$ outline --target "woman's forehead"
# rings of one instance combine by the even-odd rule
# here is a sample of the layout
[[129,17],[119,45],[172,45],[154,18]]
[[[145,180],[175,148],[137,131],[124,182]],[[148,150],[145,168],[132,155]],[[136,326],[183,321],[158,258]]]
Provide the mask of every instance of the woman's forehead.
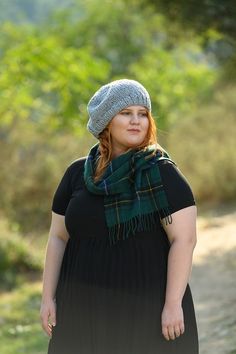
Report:
[[146,112],[147,108],[146,107],[138,105],[132,105],[134,106],[129,106],[125,108],[122,109],[122,111],[127,110],[145,110]]

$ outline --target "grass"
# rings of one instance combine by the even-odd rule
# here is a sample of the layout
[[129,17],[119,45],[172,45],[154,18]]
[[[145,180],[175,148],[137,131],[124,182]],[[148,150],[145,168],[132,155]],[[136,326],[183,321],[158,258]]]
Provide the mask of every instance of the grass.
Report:
[[[36,238],[31,240],[18,232],[13,230],[7,219],[1,218],[0,219],[0,290],[12,290],[17,286],[25,282],[29,276],[32,277],[38,276],[41,272],[43,267],[43,246],[35,243]],[[45,239],[43,236],[42,239],[45,243]]]
[[36,282],[32,283],[26,283],[10,292],[2,293],[0,297],[0,332],[1,354],[13,354],[17,353],[30,354],[44,354],[47,352],[48,338],[42,329],[39,319],[39,312],[41,297],[41,282]]
[[39,317],[39,313],[41,298],[41,277],[43,265],[43,257],[46,243],[47,235],[43,234],[37,237],[26,237],[13,230],[7,220],[1,217],[0,220],[0,228],[1,232],[0,239],[0,344],[0,354],[13,354],[17,353],[30,354],[45,354],[47,351],[48,338],[41,328]]

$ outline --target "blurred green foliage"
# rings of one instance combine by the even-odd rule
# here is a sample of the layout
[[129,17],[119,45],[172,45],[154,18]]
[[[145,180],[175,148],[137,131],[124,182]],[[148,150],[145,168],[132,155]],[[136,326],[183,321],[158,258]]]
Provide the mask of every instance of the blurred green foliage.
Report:
[[113,79],[126,76],[142,80],[151,91],[154,115],[159,116],[159,123],[161,127],[168,128],[169,121],[179,112],[183,114],[189,109],[193,109],[196,102],[209,92],[217,76],[215,63],[205,55],[197,41],[190,45],[193,38],[191,34],[182,37],[177,40],[178,36],[174,35],[168,20],[153,11],[153,7],[143,5],[139,0],[135,0],[128,3],[123,0],[113,3],[107,0],[102,8],[99,0],[77,3],[65,10],[57,12],[45,23],[43,28],[27,26],[20,27],[7,23],[3,24],[1,31],[2,35],[0,42],[3,52],[1,63],[3,74],[0,79],[0,88],[2,105],[0,111],[2,119],[8,122],[16,118],[28,118],[42,124],[55,128],[68,126],[81,132],[87,119],[86,106],[89,98],[101,84]]
[[226,203],[236,200],[236,166],[234,157],[236,129],[235,120],[236,69],[235,62],[235,26],[233,1],[204,0],[187,2],[180,0],[175,1],[129,0],[105,1],[95,0],[13,0],[0,2],[0,161],[1,165],[0,180],[0,273],[1,291],[11,289],[10,294],[0,295],[1,325],[0,333],[1,351],[5,354],[20,352],[36,354],[45,353],[48,339],[43,337],[38,318],[40,299],[39,284],[20,287],[19,291],[11,290],[17,285],[26,280],[38,278],[42,268],[42,250],[44,250],[50,221],[50,210],[53,194],[68,164],[77,158],[85,155],[95,140],[86,130],[87,115],[86,106],[89,99],[99,86],[111,80],[126,77],[139,80],[146,86],[152,98],[153,114],[157,122],[160,139],[191,183],[197,203]]
[[24,353],[27,354],[45,354],[47,351],[48,337],[43,333],[39,319],[39,311],[41,299],[41,283],[39,282],[30,283],[22,285],[8,293],[1,294],[0,299],[0,318],[1,322],[0,331],[1,353],[6,354]]
[[[194,117],[201,106],[201,116],[209,115],[212,110],[207,104],[213,100],[214,91],[220,87],[220,79],[224,70],[220,65],[213,51],[205,50],[202,37],[191,30],[182,29],[181,25],[165,14],[158,12],[155,6],[141,0],[123,1],[104,1],[102,6],[99,0],[82,1],[76,0],[67,4],[61,1],[59,6],[40,22],[32,22],[31,9],[27,16],[31,16],[31,22],[18,22],[2,21],[1,25],[0,52],[0,132],[1,168],[0,181],[1,213],[26,234],[36,230],[41,233],[49,227],[51,200],[56,187],[67,165],[76,158],[87,154],[88,149],[95,141],[86,130],[87,114],[86,107],[88,100],[100,85],[117,78],[127,77],[139,80],[146,86],[151,95],[154,115],[163,140],[174,154],[187,176],[191,176],[192,167],[185,162],[184,155],[195,156],[195,144],[190,144],[197,136],[199,129]],[[226,185],[222,183],[214,198],[205,192],[204,179],[199,177],[198,183],[192,182],[199,201],[213,200],[224,201],[233,199],[235,190],[232,186],[229,192],[225,191]],[[213,132],[211,125],[204,118],[201,122],[201,132],[205,131],[205,136],[200,136],[201,142],[210,152],[218,143],[218,130]],[[233,115],[228,97],[234,92],[230,87],[221,101],[210,115],[217,117],[217,112]],[[217,174],[217,167],[212,158],[211,171],[212,177]],[[230,137],[220,153],[228,155]],[[206,167],[196,164],[198,175],[206,177],[201,170]],[[27,0],[22,3],[23,11],[27,6]],[[228,162],[227,158],[221,157],[222,164]],[[173,134],[180,143],[173,143]],[[235,176],[235,170],[231,170],[230,176]],[[214,144],[208,139],[209,133]],[[220,132],[223,127],[218,126]]]
[[0,290],[9,289],[13,287],[20,282],[25,279],[26,275],[31,276],[31,278],[34,274],[38,274],[42,269],[42,260],[39,255],[29,242],[28,240],[23,238],[16,232],[12,230],[6,220],[1,218],[0,221],[0,227],[1,231],[0,236]]
[[236,102],[236,84],[233,88],[232,86],[222,88],[216,91],[211,103],[206,106],[202,106],[188,119],[183,119],[177,124],[173,125],[169,133],[168,146],[172,156],[178,163],[180,167],[186,174],[196,195],[197,201],[218,204],[225,202],[235,202],[236,192],[236,169],[235,148],[236,126],[235,122]]
[[190,26],[194,28],[199,32],[203,32],[207,29],[212,28],[223,34],[228,36],[235,40],[236,30],[236,24],[235,19],[236,11],[235,0],[227,0],[223,2],[216,0],[195,0],[188,2],[181,0],[147,0],[157,6],[158,10],[165,13],[173,21],[178,21],[182,22],[186,26]]
[[[157,118],[158,127],[162,129],[169,130],[174,123],[185,115],[188,116],[190,112],[196,110],[200,102],[207,102],[211,94],[210,87],[211,89],[216,79],[216,74],[214,69],[209,68],[206,64],[206,59],[202,54],[199,46],[195,43],[191,44],[187,43],[179,43],[179,45],[174,47],[169,51],[161,47],[154,47],[139,60],[132,65],[130,70],[136,79],[144,84],[149,90],[152,100],[154,115]],[[143,69],[148,67],[148,71]]]
[[0,79],[1,103],[0,113],[2,122],[8,124],[20,119],[25,119],[33,121],[47,129],[55,129],[69,125],[75,129],[80,130],[85,118],[85,103],[97,82],[106,80],[109,70],[109,64],[103,60],[93,60],[89,48],[84,47],[79,49],[64,45],[59,31],[56,35],[51,35],[46,32],[42,33],[29,27],[25,27],[19,28],[12,24],[6,23],[2,28],[2,37],[0,43],[3,49],[3,53],[1,61],[1,75]]
[[36,230],[40,233],[49,228],[50,210],[53,193],[67,165],[80,156],[86,155],[88,146],[94,143],[93,138],[89,136],[76,137],[71,134],[64,132],[55,134],[50,128],[47,130],[34,122],[21,120],[18,119],[9,126],[4,125],[1,130],[2,138],[0,141],[1,161],[2,166],[1,170],[0,179],[1,211],[10,221],[19,226],[19,229],[25,233],[31,233]]
[[172,22],[172,27],[177,24],[181,26],[181,29],[187,31],[192,30],[201,37],[202,44],[204,51],[213,53],[219,62],[224,68],[225,80],[236,81],[236,72],[235,68],[236,60],[236,5],[234,0],[227,0],[223,1],[215,0],[194,0],[190,1],[178,0],[147,0],[147,2],[153,4],[157,11],[168,17]]

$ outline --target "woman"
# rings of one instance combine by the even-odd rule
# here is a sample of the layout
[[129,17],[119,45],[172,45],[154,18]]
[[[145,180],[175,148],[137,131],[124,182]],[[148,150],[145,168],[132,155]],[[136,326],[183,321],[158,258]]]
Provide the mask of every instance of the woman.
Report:
[[123,79],[114,81],[101,87],[93,96],[88,103],[89,118],[88,129],[99,141],[90,151],[87,157],[78,159],[68,167],[55,193],[52,206],[52,219],[45,263],[41,312],[41,319],[44,330],[51,338],[49,344],[48,354],[198,354],[198,337],[193,302],[188,282],[191,270],[193,250],[196,244],[196,207],[191,190],[186,180],[177,167],[168,157],[167,153],[157,144],[155,123],[151,115],[151,103],[149,94],[141,84],[133,80]]

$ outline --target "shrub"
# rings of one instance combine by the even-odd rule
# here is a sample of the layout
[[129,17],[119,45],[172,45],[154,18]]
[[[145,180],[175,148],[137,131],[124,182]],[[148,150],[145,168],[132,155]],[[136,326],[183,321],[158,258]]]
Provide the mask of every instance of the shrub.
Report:
[[4,128],[0,129],[0,133],[3,137],[0,141],[0,151],[2,152],[0,160],[1,165],[0,184],[0,191],[1,209],[4,214],[11,223],[18,224],[21,232],[26,233],[39,232],[43,232],[49,228],[51,203],[54,192],[67,166],[75,159],[85,155],[92,140],[88,135],[90,134],[79,137],[67,132],[56,132],[46,128],[41,130],[39,125],[27,122],[18,121],[11,127],[6,129],[6,133],[4,137]]
[[200,107],[191,119],[184,119],[173,126],[168,138],[168,150],[190,182],[197,199],[202,202],[218,203],[235,201],[236,195],[236,170],[235,147],[236,128],[235,119],[236,103],[235,99],[236,87],[228,87],[218,91],[210,105],[206,107]]
[[1,288],[10,288],[18,283],[25,275],[34,274],[38,274],[42,269],[42,261],[35,249],[34,250],[29,242],[17,233],[11,230],[9,224],[2,218],[0,221],[0,283]]

